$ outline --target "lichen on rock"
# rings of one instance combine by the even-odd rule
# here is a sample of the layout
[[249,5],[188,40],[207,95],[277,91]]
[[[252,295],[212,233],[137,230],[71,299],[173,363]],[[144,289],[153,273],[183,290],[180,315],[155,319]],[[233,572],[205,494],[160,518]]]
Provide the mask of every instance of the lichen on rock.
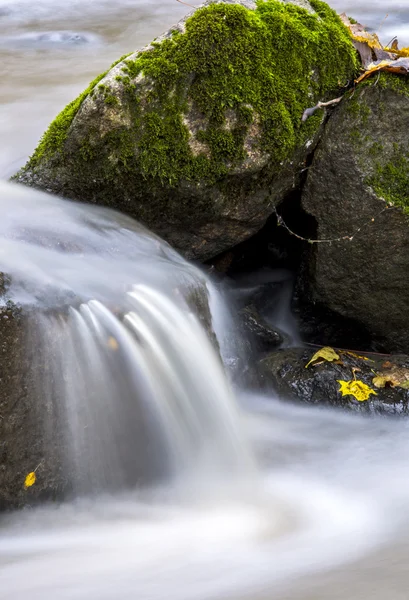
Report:
[[357,67],[357,59],[348,33],[333,10],[319,0],[309,1],[310,10],[289,2],[262,0],[255,2],[209,2],[147,48],[121,59],[107,73],[97,78],[81,96],[67,107],[50,126],[33,155],[15,179],[77,199],[105,204],[126,211],[162,235],[188,256],[205,259],[246,238],[262,226],[272,208],[293,185],[308,150],[305,144],[315,136],[322,121],[322,115],[316,115],[305,123],[300,122],[304,109],[345,85],[353,76]]

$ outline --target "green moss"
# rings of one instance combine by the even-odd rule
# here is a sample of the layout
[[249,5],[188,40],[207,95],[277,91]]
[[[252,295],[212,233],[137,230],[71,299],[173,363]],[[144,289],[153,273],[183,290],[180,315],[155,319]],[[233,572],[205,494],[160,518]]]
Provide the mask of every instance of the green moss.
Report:
[[[41,159],[51,157],[54,153],[60,149],[66,138],[68,130],[82,103],[89,94],[93,94],[94,90],[97,85],[115,65],[127,58],[130,54],[125,54],[111,65],[110,69],[97,76],[83,92],[73,101],[67,105],[51,124],[42,137],[38,146],[30,159],[30,164],[33,166],[38,163]],[[105,86],[100,85],[99,88],[105,88]]]
[[[130,153],[137,147],[137,169],[146,178],[154,178],[172,185],[181,180],[217,180],[246,155],[245,140],[248,129],[253,122],[261,131],[260,142],[262,149],[271,155],[272,164],[278,164],[290,158],[295,149],[302,144],[316,131],[321,119],[318,114],[304,123],[300,122],[303,111],[344,86],[354,75],[357,69],[357,58],[348,32],[332,9],[319,0],[309,0],[316,13],[311,13],[297,6],[273,0],[259,0],[255,11],[233,4],[213,4],[197,10],[187,21],[185,34],[177,32],[160,43],[155,43],[150,51],[141,53],[133,60],[126,60],[122,70],[123,76],[115,76],[122,83],[130,103],[135,100],[135,78],[142,73],[151,83],[142,109],[134,110],[133,141],[130,145],[126,131],[123,156],[119,155],[118,164],[130,164]],[[46,155],[61,151],[69,127],[84,98],[93,90],[104,74],[93,81],[87,90],[64,110],[51,125],[32,158],[30,167]],[[208,150],[194,154],[189,144],[189,134],[184,118],[192,106],[201,116],[203,127],[195,136]],[[236,116],[228,122],[226,118],[227,110]]]
[[[381,72],[376,84],[378,86],[381,88],[390,90],[402,95],[409,97],[409,84],[408,77],[406,76],[382,72]],[[370,81],[374,84],[376,80],[372,77]]]
[[389,203],[402,207],[405,213],[409,215],[409,152],[396,144],[390,161],[386,163],[378,162],[375,169],[375,174],[367,180],[377,195],[383,198]]
[[34,165],[42,159],[50,157],[56,151],[60,149],[65,140],[69,128],[83,101],[94,89],[98,82],[108,73],[105,72],[95,78],[84,92],[82,92],[78,98],[67,105],[64,109],[51,124],[41,139],[40,142],[30,160],[31,165]]

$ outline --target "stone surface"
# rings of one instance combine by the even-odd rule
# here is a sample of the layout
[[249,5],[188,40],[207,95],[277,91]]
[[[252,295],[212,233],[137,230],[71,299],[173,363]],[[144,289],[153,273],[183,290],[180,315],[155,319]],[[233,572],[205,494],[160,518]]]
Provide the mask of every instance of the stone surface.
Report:
[[[38,382],[46,379],[47,361],[39,346],[29,344],[35,334],[35,315],[23,312],[9,302],[0,307],[0,510],[18,508],[25,505],[32,505],[40,501],[51,500],[61,496],[67,488],[67,473],[62,466],[62,456],[64,452],[64,444],[59,434],[56,406],[51,403],[47,394],[39,389]],[[26,476],[35,470],[36,482],[33,486],[25,488],[24,484]]]
[[[283,400],[288,400],[321,406],[329,406],[366,414],[380,414],[409,416],[409,390],[399,387],[387,387],[379,389],[372,384],[376,373],[387,371],[389,364],[408,370],[409,366],[409,357],[405,355],[380,355],[359,353],[354,356],[347,353],[340,353],[341,364],[326,362],[317,366],[312,365],[305,368],[318,348],[305,349],[301,348],[293,348],[274,351],[261,361],[260,365],[263,378],[263,384],[266,389],[276,391]],[[338,380],[349,381],[354,379],[354,374],[357,379],[369,386],[372,390],[376,391],[376,395],[370,395],[368,400],[360,402],[350,395],[342,396]],[[370,360],[365,360],[358,356],[366,356]]]
[[94,81],[84,93],[64,110],[51,125],[28,163],[16,177],[18,181],[82,201],[111,206],[131,215],[167,240],[188,258],[205,260],[248,238],[261,228],[275,206],[297,183],[306,158],[315,145],[323,117],[319,112],[306,123],[300,121],[305,108],[334,93],[355,75],[356,56],[346,30],[332,10],[322,2],[270,2],[259,5],[249,0],[209,2],[142,50],[124,57]]
[[355,321],[366,330],[373,339],[374,347],[387,351],[407,352],[409,347],[409,218],[407,214],[409,203],[409,84],[407,78],[382,74],[378,81],[375,77],[365,85],[358,87],[353,95],[346,98],[330,118],[323,137],[315,153],[302,198],[302,207],[317,220],[317,239],[343,240],[310,245],[309,264],[303,283],[312,303],[320,303],[341,316]]

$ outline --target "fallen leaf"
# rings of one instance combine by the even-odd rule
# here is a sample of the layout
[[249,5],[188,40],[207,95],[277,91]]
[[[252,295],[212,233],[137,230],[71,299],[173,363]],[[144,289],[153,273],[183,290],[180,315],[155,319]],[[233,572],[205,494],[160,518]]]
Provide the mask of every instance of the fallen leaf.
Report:
[[361,381],[357,380],[353,380],[349,381],[338,380],[338,382],[341,386],[339,390],[343,396],[350,395],[354,396],[358,401],[362,402],[368,400],[371,394],[376,395],[378,394],[367,385]]
[[372,379],[372,382],[375,387],[380,388],[385,388],[388,384],[392,386],[394,388],[395,384],[392,380],[387,377],[383,377],[378,375]]
[[26,476],[24,484],[25,488],[31,487],[36,481],[36,476],[35,472],[31,472]]
[[367,361],[375,362],[365,356],[357,354],[357,353],[350,351],[340,351],[340,354],[345,354],[355,358]]
[[395,60],[383,60],[374,62],[368,65],[365,72],[354,82],[359,83],[374,73],[381,71],[390,72],[398,74],[405,75],[409,73],[409,57],[402,57]]
[[405,389],[409,389],[409,368],[399,367],[395,366],[389,363],[390,367],[385,371],[381,371],[374,377],[372,381],[376,388],[384,388],[388,386],[393,387],[401,387]]
[[390,361],[385,361],[382,365],[382,367],[388,369],[388,368],[392,368],[393,365],[392,364]]
[[108,346],[113,350],[118,350],[119,346],[117,340],[113,337],[112,336],[108,338]]
[[[330,347],[323,347],[318,351],[314,354],[310,361],[304,367],[307,368],[313,363],[314,363],[320,359],[323,359],[323,361],[332,362],[340,359],[339,355]],[[322,361],[319,363],[322,364]]]

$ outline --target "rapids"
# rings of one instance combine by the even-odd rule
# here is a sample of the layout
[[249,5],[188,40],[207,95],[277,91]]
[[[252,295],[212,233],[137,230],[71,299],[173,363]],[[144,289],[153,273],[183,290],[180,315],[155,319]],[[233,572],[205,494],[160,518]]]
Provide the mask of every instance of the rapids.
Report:
[[[222,294],[214,282],[153,235],[123,215],[93,207],[77,205],[3,183],[0,187],[0,269],[13,275],[11,293],[23,305],[36,306],[40,315],[37,342],[48,350],[53,381],[58,381],[58,398],[67,424],[71,450],[67,459],[75,474],[77,498],[69,502],[0,516],[0,599],[5,600],[202,600],[213,599],[338,600],[407,600],[409,547],[409,424],[405,421],[362,418],[332,411],[292,406],[279,398],[254,395],[238,384],[231,369],[240,345],[229,308],[229,289]],[[3,76],[0,91],[0,178],[5,179],[23,164],[54,115],[117,57],[150,41],[186,13],[187,7],[171,0],[142,1],[0,0],[0,52]],[[409,8],[406,1],[334,0],[330,3],[379,31],[385,42],[397,33],[402,45],[409,45]],[[209,297],[213,324],[225,366],[221,364],[217,348],[209,342],[189,300],[190,289],[198,289]],[[153,445],[142,455],[134,431],[142,421]],[[287,310],[277,312],[284,329],[295,331]],[[140,468],[153,474],[152,480],[137,486]],[[84,436],[83,422],[92,433]]]

